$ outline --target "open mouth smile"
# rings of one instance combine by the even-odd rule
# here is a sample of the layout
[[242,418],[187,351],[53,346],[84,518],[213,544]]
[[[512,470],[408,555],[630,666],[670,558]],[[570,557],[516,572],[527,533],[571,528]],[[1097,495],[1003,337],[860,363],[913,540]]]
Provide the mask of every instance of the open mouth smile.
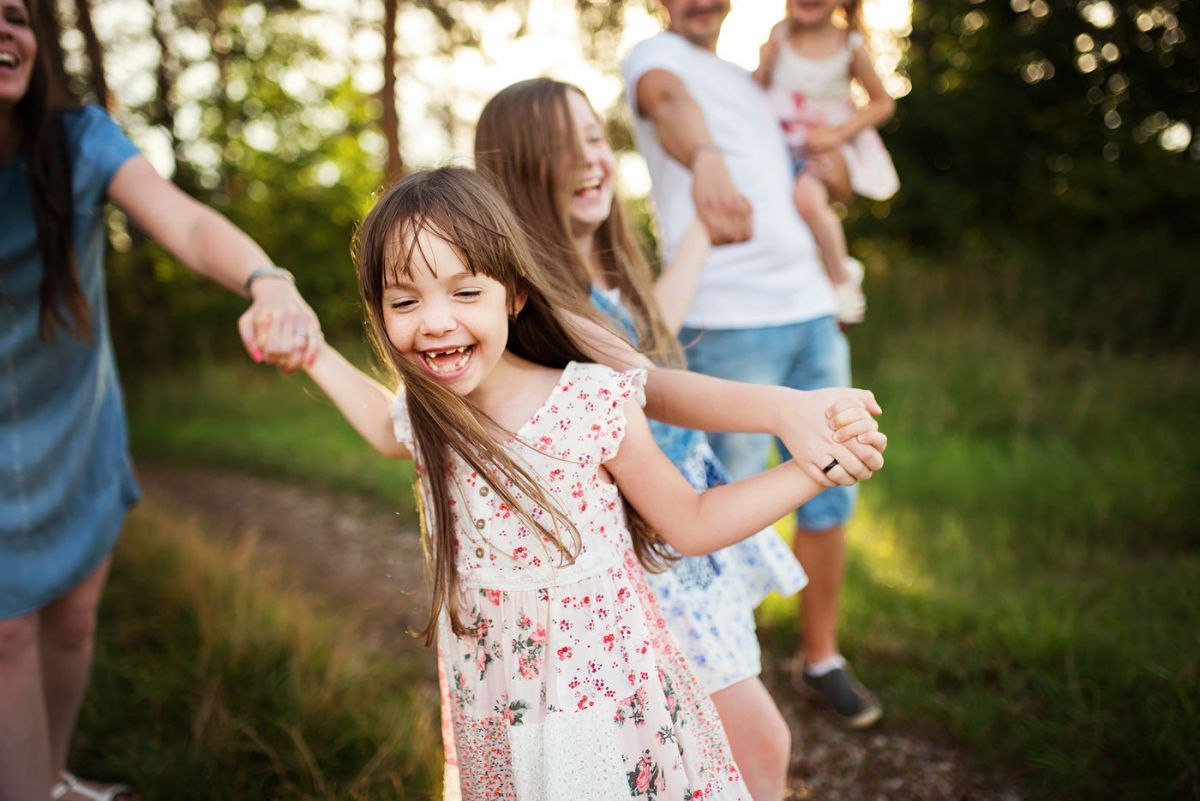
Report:
[[13,53],[5,51],[0,51],[0,68],[16,68],[20,62],[19,58]]
[[421,351],[420,355],[424,364],[433,374],[441,376],[451,376],[462,370],[469,362],[474,352],[475,345],[466,345],[450,349]]
[[586,181],[580,182],[577,186],[573,193],[575,197],[589,197],[598,193],[603,185],[603,178],[596,178]]

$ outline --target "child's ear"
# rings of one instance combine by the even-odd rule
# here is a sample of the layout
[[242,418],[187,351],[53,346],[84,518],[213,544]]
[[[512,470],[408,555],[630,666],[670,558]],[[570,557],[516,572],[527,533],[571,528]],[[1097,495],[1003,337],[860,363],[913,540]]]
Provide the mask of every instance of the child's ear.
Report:
[[510,307],[509,317],[514,320],[524,307],[528,299],[528,292],[525,290],[519,290],[514,296]]

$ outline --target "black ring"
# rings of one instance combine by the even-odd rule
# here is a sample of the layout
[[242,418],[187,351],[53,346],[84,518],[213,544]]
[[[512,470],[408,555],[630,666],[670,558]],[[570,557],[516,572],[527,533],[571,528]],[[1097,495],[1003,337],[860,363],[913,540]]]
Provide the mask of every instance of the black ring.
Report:
[[827,474],[835,467],[839,465],[839,463],[835,457],[829,464],[823,468],[823,473]]

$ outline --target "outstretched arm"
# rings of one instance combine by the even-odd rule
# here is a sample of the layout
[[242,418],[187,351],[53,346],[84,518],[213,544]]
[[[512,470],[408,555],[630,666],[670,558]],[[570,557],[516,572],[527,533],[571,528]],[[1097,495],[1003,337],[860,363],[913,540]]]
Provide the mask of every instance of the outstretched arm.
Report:
[[673,158],[693,172],[693,203],[714,245],[744,241],[752,237],[752,211],[750,202],[735,186],[717,146],[711,136],[701,110],[680,79],[672,72],[660,68],[647,71],[636,82],[636,106],[638,113],[654,124],[657,136],[665,151]]
[[707,232],[700,220],[696,218],[689,226],[680,242],[673,260],[665,266],[655,283],[653,291],[663,322],[672,334],[677,334],[682,325],[684,317],[695,295],[703,266],[711,247]]
[[[745,384],[682,370],[655,367],[647,358],[611,330],[588,318],[569,316],[575,335],[589,348],[588,357],[615,370],[648,369],[646,416],[681,427],[718,432],[768,433],[780,437],[808,476],[824,486],[850,484],[869,477],[868,462],[875,448],[857,437],[879,430],[873,416],[883,413],[872,393],[866,390],[839,388],[804,391],[769,385]],[[831,478],[822,469],[834,458],[847,469]]]
[[[616,480],[624,497],[671,546],[684,555],[700,555],[725,547],[752,535],[786,515],[824,489],[793,460],[752,477],[697,493],[656,445],[640,408],[636,403],[626,403],[626,431],[617,455],[604,465]],[[875,447],[869,467],[872,472],[882,468],[886,437],[878,431],[870,436]]]
[[[134,156],[117,171],[108,189],[109,198],[128,215],[131,221],[189,268],[240,295],[245,296],[245,281],[255,269],[270,265],[271,261],[254,240],[218,213],[195,200],[159,175],[143,156]],[[294,369],[315,356],[321,344],[320,324],[315,315],[290,281],[274,276],[265,276],[253,282],[251,289],[251,306],[239,321],[239,330],[246,352],[255,357],[256,351],[253,321],[256,316],[269,313],[274,323],[263,343],[265,348],[256,361],[265,357],[288,370]]]
[[391,410],[393,394],[348,361],[335,349],[325,343],[313,363],[305,367],[307,373],[334,403],[346,419],[368,443],[386,457],[411,459],[412,455],[405,445],[397,441],[394,431]]

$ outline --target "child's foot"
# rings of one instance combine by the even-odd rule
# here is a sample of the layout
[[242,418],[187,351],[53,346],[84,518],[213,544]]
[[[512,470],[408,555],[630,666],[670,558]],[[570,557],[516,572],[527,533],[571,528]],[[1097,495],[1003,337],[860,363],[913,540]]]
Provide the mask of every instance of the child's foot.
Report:
[[[793,685],[807,696],[824,705],[840,724],[851,729],[865,729],[876,723],[882,716],[882,708],[877,698],[855,678],[848,663],[814,676],[805,666],[793,671]],[[798,659],[796,665],[802,664]]]
[[862,283],[864,275],[864,269],[861,262],[849,256],[845,262],[846,269],[850,276],[848,280],[838,284],[833,284],[836,308],[836,318],[839,324],[844,328],[861,323],[865,317],[866,301],[862,289]]

